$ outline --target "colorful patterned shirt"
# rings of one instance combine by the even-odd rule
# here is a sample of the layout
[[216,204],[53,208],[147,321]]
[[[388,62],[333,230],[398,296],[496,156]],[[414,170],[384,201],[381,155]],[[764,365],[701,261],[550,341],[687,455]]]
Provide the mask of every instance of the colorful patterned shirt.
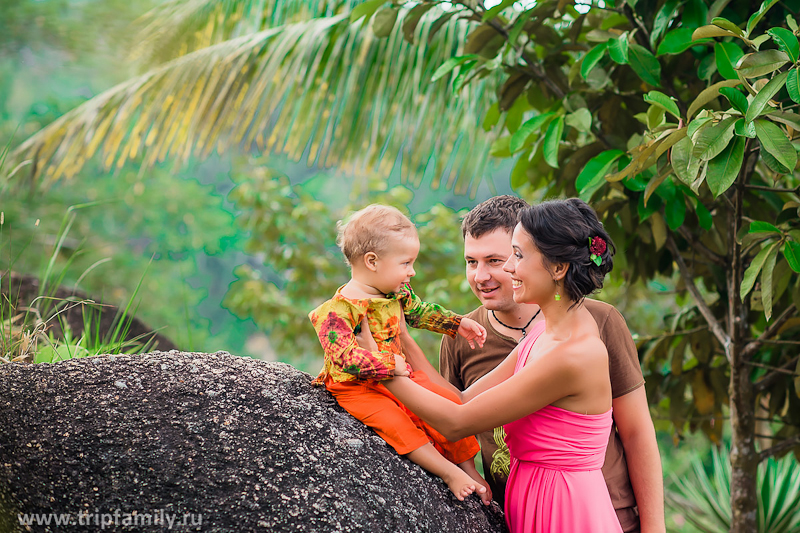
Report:
[[[383,298],[351,299],[340,294],[344,286],[339,288],[333,298],[327,301],[308,314],[324,350],[324,366],[313,383],[319,385],[329,376],[336,382],[360,380],[383,380],[393,377],[396,354],[402,355],[400,338],[400,313],[404,313],[408,325],[455,337],[462,317],[436,304],[423,302],[413,291],[407,283],[399,292],[390,294]],[[378,346],[378,351],[374,352],[359,347],[356,338],[361,329],[361,323],[365,314],[374,338]]]

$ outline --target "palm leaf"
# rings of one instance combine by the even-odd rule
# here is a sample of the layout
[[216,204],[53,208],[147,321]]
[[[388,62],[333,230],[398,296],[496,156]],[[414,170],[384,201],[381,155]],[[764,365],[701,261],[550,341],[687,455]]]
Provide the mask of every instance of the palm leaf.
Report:
[[450,57],[460,54],[469,29],[467,23],[454,17],[429,41],[429,31],[442,11],[428,13],[417,28],[418,46],[409,45],[402,37],[402,23],[409,10],[402,10],[391,36],[380,40],[359,22],[351,24],[347,14],[286,25],[231,39],[181,57],[106,91],[50,124],[20,145],[13,153],[16,160],[32,159],[30,178],[47,186],[61,178],[73,178],[88,160],[98,154],[107,168],[120,167],[130,160],[140,162],[143,171],[168,158],[181,162],[237,147],[246,150],[256,145],[261,151],[285,153],[297,161],[307,154],[308,163],[388,176],[398,156],[402,158],[402,176],[418,186],[428,167],[433,168],[433,187],[438,187],[443,176],[447,187],[463,193],[476,188],[485,167],[490,141],[478,125],[497,87],[497,78],[491,76],[462,90],[457,99],[451,96],[452,77],[448,76],[431,83],[432,73]]
[[158,5],[140,17],[134,24],[138,29],[133,40],[132,57],[158,63],[234,38],[285,25],[322,17],[328,17],[346,13],[364,0],[169,0]]

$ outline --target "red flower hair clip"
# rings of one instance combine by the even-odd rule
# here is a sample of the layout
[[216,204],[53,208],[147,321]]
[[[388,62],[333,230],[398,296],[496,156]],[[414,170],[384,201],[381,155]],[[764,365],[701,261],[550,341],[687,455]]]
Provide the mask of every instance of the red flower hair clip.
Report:
[[593,238],[589,238],[590,246],[589,244],[590,256],[590,260],[594,262],[597,266],[601,266],[602,260],[602,254],[607,250],[607,245],[605,241],[601,237],[597,236]]

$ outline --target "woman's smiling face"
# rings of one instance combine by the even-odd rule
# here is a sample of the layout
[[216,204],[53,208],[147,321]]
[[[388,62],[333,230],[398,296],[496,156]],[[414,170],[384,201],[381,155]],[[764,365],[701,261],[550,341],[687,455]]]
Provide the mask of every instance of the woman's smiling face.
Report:
[[551,273],[545,266],[544,257],[535,245],[531,235],[518,223],[512,235],[512,244],[513,252],[504,266],[504,270],[510,273],[512,280],[513,296],[515,303],[540,303],[545,298],[552,298],[556,287]]

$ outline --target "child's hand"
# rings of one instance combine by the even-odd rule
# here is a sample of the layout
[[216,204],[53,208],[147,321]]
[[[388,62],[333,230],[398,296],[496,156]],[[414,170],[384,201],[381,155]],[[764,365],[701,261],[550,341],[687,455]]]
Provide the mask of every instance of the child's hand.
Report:
[[468,342],[471,348],[475,348],[475,341],[482,348],[486,339],[487,333],[484,327],[475,321],[464,316],[461,321],[460,325],[458,329],[458,334],[465,338]]
[[407,376],[411,376],[408,370],[408,366],[406,361],[400,354],[395,354],[395,367],[394,376],[396,377]]

